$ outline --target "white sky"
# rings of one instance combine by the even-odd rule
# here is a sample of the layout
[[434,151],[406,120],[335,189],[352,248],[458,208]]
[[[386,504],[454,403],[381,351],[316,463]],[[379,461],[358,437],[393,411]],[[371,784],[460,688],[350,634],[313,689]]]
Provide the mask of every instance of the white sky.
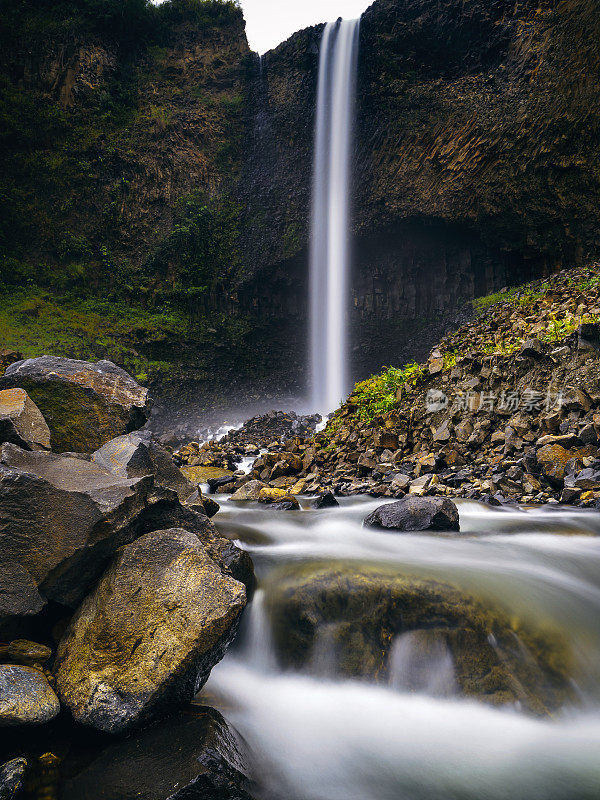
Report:
[[360,16],[374,0],[240,0],[247,25],[247,32],[250,48],[262,54],[275,47],[295,32],[304,28],[320,23],[334,20],[340,17],[352,19]]

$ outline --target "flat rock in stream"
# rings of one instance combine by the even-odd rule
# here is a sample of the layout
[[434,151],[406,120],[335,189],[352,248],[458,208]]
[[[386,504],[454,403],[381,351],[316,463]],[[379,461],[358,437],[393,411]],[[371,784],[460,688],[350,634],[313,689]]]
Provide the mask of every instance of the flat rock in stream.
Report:
[[144,730],[132,737],[111,745],[77,776],[66,781],[62,796],[62,800],[171,800],[252,800],[247,791],[246,758],[242,740],[217,711],[210,708],[192,706],[189,710]]
[[86,598],[72,620],[59,645],[54,668],[59,696],[78,722],[111,733],[125,733],[190,701],[206,681],[212,668],[223,656],[236,631],[246,600],[245,586],[226,574],[210,556],[195,534],[181,529],[172,529],[148,533],[120,550],[95,590]]
[[364,525],[368,527],[410,532],[431,530],[436,531],[460,531],[458,508],[455,503],[447,498],[431,497],[419,497],[410,495],[400,500],[380,506],[364,519]]

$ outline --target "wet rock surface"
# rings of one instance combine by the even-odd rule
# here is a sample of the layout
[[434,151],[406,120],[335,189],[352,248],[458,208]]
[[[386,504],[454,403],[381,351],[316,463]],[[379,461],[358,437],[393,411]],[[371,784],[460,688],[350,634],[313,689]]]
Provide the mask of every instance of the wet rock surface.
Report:
[[155,488],[153,475],[132,478],[118,477],[87,458],[49,453],[29,453],[12,445],[3,445],[0,457],[0,518],[2,525],[3,558],[9,563],[18,564],[28,572],[43,595],[62,604],[76,606],[118,547],[166,521],[175,521],[186,515],[191,518],[196,530],[209,536],[214,532],[206,516],[183,510],[175,493]]
[[11,800],[16,797],[22,785],[23,777],[28,764],[26,758],[15,758],[0,767],[0,800]]
[[11,364],[0,381],[0,389],[24,389],[41,412],[50,430],[52,449],[58,451],[91,452],[116,436],[142,427],[148,419],[149,412],[148,389],[141,386],[125,371],[109,361],[89,362],[51,356],[44,356]]
[[[369,678],[386,683],[390,677],[390,659],[393,646],[398,637],[415,632],[435,639],[435,646],[451,654],[451,674],[459,693],[499,705],[516,703],[535,713],[544,714],[562,704],[569,695],[570,654],[559,635],[525,628],[488,602],[484,604],[446,583],[402,575],[392,568],[358,565],[348,562],[285,567],[269,577],[268,607],[277,651],[283,666],[319,670],[319,662],[310,661],[316,652],[336,675],[353,678]],[[431,638],[425,643],[420,640],[416,644],[431,646]]]
[[0,664],[0,727],[7,727],[19,725],[38,725],[48,722],[57,716],[60,710],[60,704],[44,673],[37,669],[21,665],[5,664]]
[[422,498],[409,496],[399,501],[381,506],[365,518],[364,525],[368,527],[408,532],[413,531],[460,531],[458,507],[451,500],[444,498]]
[[252,800],[246,788],[249,783],[243,741],[218,712],[210,708],[194,706],[185,712],[151,727],[124,741],[109,746],[88,766],[76,776],[65,782],[63,800],[123,800],[134,797],[145,800]]
[[55,669],[59,696],[78,722],[112,733],[128,732],[155,717],[191,700],[204,683],[215,663],[221,659],[236,630],[246,599],[245,586],[224,573],[208,554],[195,534],[179,529],[150,532],[120,551],[94,591],[85,599],[69,626],[58,647]]

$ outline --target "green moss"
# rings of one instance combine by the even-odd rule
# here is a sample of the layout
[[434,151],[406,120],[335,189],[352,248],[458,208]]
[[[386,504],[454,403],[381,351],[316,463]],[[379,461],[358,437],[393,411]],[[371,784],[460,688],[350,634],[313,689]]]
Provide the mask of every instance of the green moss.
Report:
[[356,406],[358,415],[363,421],[372,421],[376,416],[387,413],[399,405],[399,391],[410,391],[420,384],[425,374],[425,369],[413,361],[402,368],[390,367],[385,368],[381,374],[372,376],[367,380],[357,383],[349,401]]

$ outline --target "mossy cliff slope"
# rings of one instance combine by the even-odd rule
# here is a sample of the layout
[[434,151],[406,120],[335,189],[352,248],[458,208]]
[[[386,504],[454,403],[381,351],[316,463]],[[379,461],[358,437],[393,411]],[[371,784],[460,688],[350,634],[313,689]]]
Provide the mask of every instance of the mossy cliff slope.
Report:
[[[280,365],[301,380],[306,301],[312,143],[321,26],[301,31],[260,60],[248,49],[241,10],[230,0],[169,0],[157,8],[143,0],[1,1],[0,114],[2,118],[0,277],[8,316],[0,321],[1,341],[35,356],[44,350],[84,358],[111,357],[136,373],[180,385],[184,369],[196,384],[228,369],[233,376],[251,372],[253,380]],[[354,165],[352,315],[356,374],[367,374],[387,359],[404,361],[407,339],[418,329],[415,354],[420,357],[453,320],[448,317],[461,302],[598,255],[597,209],[600,198],[599,119],[600,12],[594,0],[447,0],[376,0],[362,18]],[[257,342],[267,339],[274,345],[268,362]],[[217,345],[228,358],[210,359]],[[61,319],[69,320],[67,335],[61,334]]]

